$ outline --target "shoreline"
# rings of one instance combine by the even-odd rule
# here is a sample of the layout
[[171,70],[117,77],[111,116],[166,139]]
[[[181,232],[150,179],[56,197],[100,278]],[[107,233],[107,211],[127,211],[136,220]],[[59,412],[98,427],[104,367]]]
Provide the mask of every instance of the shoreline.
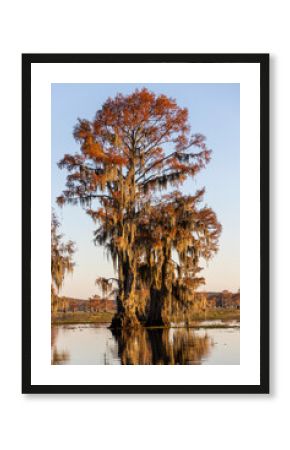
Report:
[[[240,318],[240,310],[236,309],[216,309],[196,314],[192,314],[186,321],[182,320],[169,327],[160,326],[150,327],[143,327],[148,329],[169,328],[179,328],[183,327],[190,328],[239,328]],[[73,313],[59,314],[58,317],[51,318],[51,325],[70,325],[99,324],[110,324],[115,312],[99,312],[94,314],[82,312],[84,313],[76,312],[78,313]],[[201,325],[202,322],[214,321],[218,321],[220,320],[225,323],[208,324]],[[236,321],[238,324],[233,325],[226,322]]]

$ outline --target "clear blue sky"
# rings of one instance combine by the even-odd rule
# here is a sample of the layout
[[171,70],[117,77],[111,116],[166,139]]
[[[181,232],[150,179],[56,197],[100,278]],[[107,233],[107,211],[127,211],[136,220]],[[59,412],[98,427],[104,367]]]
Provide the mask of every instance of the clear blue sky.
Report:
[[179,106],[188,108],[191,131],[204,134],[207,138],[208,147],[213,150],[211,163],[195,179],[186,181],[182,189],[186,193],[193,193],[199,188],[206,186],[205,203],[214,209],[223,227],[219,253],[207,263],[203,264],[204,268],[203,275],[206,279],[206,290],[219,290],[228,289],[234,291],[240,288],[240,267],[239,263],[240,251],[240,89],[239,84],[52,84],[52,204],[62,223],[62,230],[66,240],[70,239],[76,242],[78,251],[75,255],[76,268],[73,274],[67,277],[61,294],[78,298],[87,298],[98,291],[94,282],[97,276],[112,276],[113,272],[112,265],[101,247],[96,247],[93,243],[93,235],[94,225],[92,221],[79,206],[65,206],[61,209],[56,205],[55,200],[65,187],[66,171],[58,169],[56,163],[67,153],[75,153],[79,148],[72,135],[73,128],[78,118],[93,119],[96,112],[109,96],[113,97],[118,93],[129,94],[137,88],[145,87],[157,94],[163,94],[176,99]]

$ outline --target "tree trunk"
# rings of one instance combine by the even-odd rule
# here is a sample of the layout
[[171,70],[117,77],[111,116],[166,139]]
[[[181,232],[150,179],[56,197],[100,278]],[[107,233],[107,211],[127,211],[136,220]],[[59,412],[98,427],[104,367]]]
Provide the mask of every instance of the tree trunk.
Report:
[[151,287],[150,292],[149,310],[146,325],[149,326],[169,326],[171,319],[171,300],[172,294],[171,290],[172,280],[170,274],[170,267],[169,265],[170,255],[166,254],[163,261],[162,266],[162,282],[161,289],[156,289],[155,287]]
[[[136,256],[134,252],[135,232],[135,226],[134,222],[135,214],[136,192],[135,177],[135,160],[136,154],[135,137],[134,132],[131,137],[131,165],[128,174],[121,184],[123,194],[123,189],[125,189],[125,200],[127,212],[126,225],[122,215],[121,225],[119,229],[119,236],[124,240],[126,244],[124,253],[124,247],[120,249],[118,256],[119,286],[119,294],[117,304],[117,313],[113,318],[110,328],[136,328],[140,326],[140,323],[136,313],[137,308],[135,295],[136,285],[137,265]],[[124,209],[125,204],[121,205]]]
[[140,326],[140,323],[136,314],[135,287],[136,289],[136,272],[132,266],[131,268],[128,262],[124,262],[119,270],[119,294],[117,298],[117,312],[113,318],[111,324],[111,328],[135,328]]
[[146,324],[148,326],[163,326],[165,325],[163,321],[162,315],[163,305],[162,291],[151,287],[150,292],[149,309]]

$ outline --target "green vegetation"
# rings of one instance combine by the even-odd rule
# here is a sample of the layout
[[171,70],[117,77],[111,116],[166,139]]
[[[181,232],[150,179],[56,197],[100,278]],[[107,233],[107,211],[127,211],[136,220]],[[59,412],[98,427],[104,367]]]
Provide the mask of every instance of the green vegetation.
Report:
[[[91,313],[79,311],[75,312],[59,313],[52,318],[52,324],[81,324],[106,323],[110,323],[115,312],[108,312],[103,311]],[[235,320],[240,321],[240,310],[236,309],[217,309],[215,310],[209,310],[205,312],[196,313],[188,317],[186,321],[190,327],[198,327],[201,325],[198,323],[193,323],[195,322],[211,320],[221,320],[226,321]],[[215,328],[223,328],[228,326],[226,322],[224,324],[218,325],[216,324],[212,326]],[[211,325],[210,324],[205,326],[210,329]]]
[[92,313],[79,311],[74,313],[70,312],[65,313],[59,313],[52,317],[52,324],[76,324],[97,323],[104,323],[111,322],[114,312],[98,312]]
[[220,308],[218,309],[209,310],[205,311],[201,311],[191,315],[189,319],[194,321],[195,320],[239,320],[240,318],[240,310],[238,309],[226,309]]

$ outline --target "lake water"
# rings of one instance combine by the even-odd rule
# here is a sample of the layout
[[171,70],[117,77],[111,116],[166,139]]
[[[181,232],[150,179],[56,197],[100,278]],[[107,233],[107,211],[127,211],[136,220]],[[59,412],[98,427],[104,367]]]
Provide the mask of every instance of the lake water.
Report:
[[208,321],[199,323],[197,328],[144,329],[113,335],[107,324],[88,324],[60,325],[52,327],[52,364],[91,365],[108,365],[133,364],[140,365],[149,364],[160,365],[181,364],[185,365],[194,364],[236,365],[240,363],[240,334],[239,323],[235,321],[227,323],[227,328],[221,328],[222,321]]

